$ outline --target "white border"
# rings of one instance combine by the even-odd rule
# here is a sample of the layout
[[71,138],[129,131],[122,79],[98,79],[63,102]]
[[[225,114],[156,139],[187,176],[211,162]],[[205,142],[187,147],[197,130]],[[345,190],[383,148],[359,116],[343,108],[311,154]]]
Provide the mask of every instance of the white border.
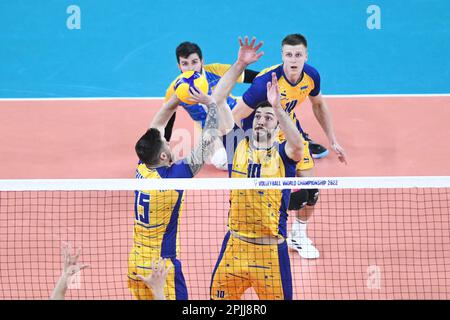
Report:
[[274,179],[260,178],[239,179],[223,178],[170,179],[45,179],[23,180],[0,180],[0,191],[52,191],[59,190],[63,191],[76,190],[169,190],[173,189],[188,190],[219,190],[242,189],[276,189],[297,188],[312,189],[316,188],[324,189],[389,188],[450,188],[450,176],[401,176],[397,177],[327,177],[305,178],[278,178]]

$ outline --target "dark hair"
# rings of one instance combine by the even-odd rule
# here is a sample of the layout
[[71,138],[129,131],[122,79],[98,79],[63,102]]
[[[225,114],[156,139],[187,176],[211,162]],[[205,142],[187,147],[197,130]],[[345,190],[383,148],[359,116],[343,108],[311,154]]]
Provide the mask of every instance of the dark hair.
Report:
[[141,162],[142,162],[148,165],[156,165],[159,161],[160,151],[163,144],[161,137],[160,131],[154,128],[150,128],[138,141],[135,146],[135,150]]
[[264,101],[263,101],[257,104],[256,109],[255,107],[255,111],[260,108],[263,108],[268,107],[273,108],[273,106],[266,100]]
[[291,35],[287,35],[282,41],[282,46],[287,45],[298,45],[303,44],[306,48],[307,46],[307,41],[305,37],[303,35],[299,34],[289,34]]
[[194,53],[197,53],[200,59],[202,59],[202,52],[200,48],[197,44],[190,42],[182,42],[177,46],[176,51],[176,56],[178,64],[180,61],[180,57],[185,58]]

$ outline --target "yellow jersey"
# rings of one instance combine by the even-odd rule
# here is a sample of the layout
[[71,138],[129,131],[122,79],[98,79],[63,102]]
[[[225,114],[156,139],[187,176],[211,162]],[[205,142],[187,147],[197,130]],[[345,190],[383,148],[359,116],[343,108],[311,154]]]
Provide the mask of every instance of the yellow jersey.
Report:
[[[136,190],[135,195],[134,212],[135,216],[134,229],[134,245],[136,249],[144,254],[152,252],[159,252],[162,258],[168,258],[174,257],[179,253],[178,228],[179,222],[184,200],[184,194],[183,190]],[[190,166],[183,162],[178,162],[169,167],[162,167],[154,169],[149,169],[144,163],[139,163],[136,172],[136,178],[141,179],[184,178],[193,178]]]
[[[269,236],[281,238],[286,238],[287,218],[287,210],[289,202],[290,190],[256,190],[231,190],[231,204],[228,223],[229,229],[244,237],[251,238],[257,238]],[[257,178],[262,177],[267,178],[294,177],[296,169],[297,162],[291,159],[286,155],[285,148],[286,142],[280,143],[275,143],[273,147],[268,149],[259,150],[252,147],[248,138],[241,141],[237,146],[234,154],[232,167],[230,173],[232,178]]]
[[[250,108],[255,109],[259,103],[267,100],[267,82],[271,82],[271,75],[273,71],[276,74],[280,90],[281,100],[281,105],[295,123],[300,132],[303,132],[294,112],[294,108],[304,102],[308,96],[317,96],[320,92],[320,76],[317,70],[308,64],[304,64],[304,66],[301,78],[297,83],[291,83],[284,74],[282,63],[265,69],[260,72],[254,80],[252,84],[243,95],[242,99]],[[254,111],[251,115],[242,121],[242,128],[245,130],[251,129],[254,116]]]

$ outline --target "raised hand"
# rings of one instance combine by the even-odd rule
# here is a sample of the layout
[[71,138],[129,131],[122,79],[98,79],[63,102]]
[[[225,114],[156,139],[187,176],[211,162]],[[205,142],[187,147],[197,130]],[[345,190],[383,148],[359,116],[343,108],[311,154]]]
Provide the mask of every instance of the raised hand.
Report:
[[76,253],[75,255],[71,255],[71,247],[68,243],[64,243],[62,247],[63,265],[63,275],[68,276],[72,276],[84,269],[88,267],[89,267],[89,265],[83,264],[79,264],[78,261],[81,252],[81,248],[78,248]]
[[81,252],[81,248],[78,248],[77,253],[74,255],[71,254],[71,246],[67,243],[63,243],[62,249],[63,267],[62,273],[51,294],[50,299],[53,300],[64,300],[66,292],[73,276],[79,272],[83,269],[87,268],[90,265],[82,264],[78,264],[78,259]]
[[248,37],[246,35],[243,42],[241,37],[239,37],[239,41],[240,47],[238,54],[238,62],[239,62],[247,66],[248,65],[252,63],[257,61],[264,53],[265,52],[256,52],[262,47],[263,43],[262,41],[257,44],[259,45],[254,46],[256,41],[256,37],[253,37],[249,45],[248,41]]
[[160,258],[159,260],[152,260],[152,273],[148,277],[144,277],[140,275],[137,275],[138,278],[145,283],[146,286],[151,289],[155,297],[155,300],[165,300],[164,293],[164,287],[166,283],[166,279],[168,274],[172,267],[172,265],[166,266],[167,259]]
[[275,73],[274,72],[271,74],[272,78],[271,81],[267,83],[267,98],[268,102],[272,105],[273,108],[276,108],[280,106],[280,92],[278,84],[278,81]]

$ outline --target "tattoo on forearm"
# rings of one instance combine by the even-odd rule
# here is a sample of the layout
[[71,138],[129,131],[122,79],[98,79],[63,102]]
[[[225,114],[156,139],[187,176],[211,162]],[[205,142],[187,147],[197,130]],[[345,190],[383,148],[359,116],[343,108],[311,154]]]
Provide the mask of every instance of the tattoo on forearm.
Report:
[[187,160],[193,175],[197,174],[203,166],[206,160],[210,155],[213,149],[213,145],[215,140],[219,139],[218,122],[219,124],[217,106],[214,102],[208,106],[208,110],[207,117],[205,121],[205,125],[202,131],[201,140],[198,146],[194,148],[194,149],[188,157]]

